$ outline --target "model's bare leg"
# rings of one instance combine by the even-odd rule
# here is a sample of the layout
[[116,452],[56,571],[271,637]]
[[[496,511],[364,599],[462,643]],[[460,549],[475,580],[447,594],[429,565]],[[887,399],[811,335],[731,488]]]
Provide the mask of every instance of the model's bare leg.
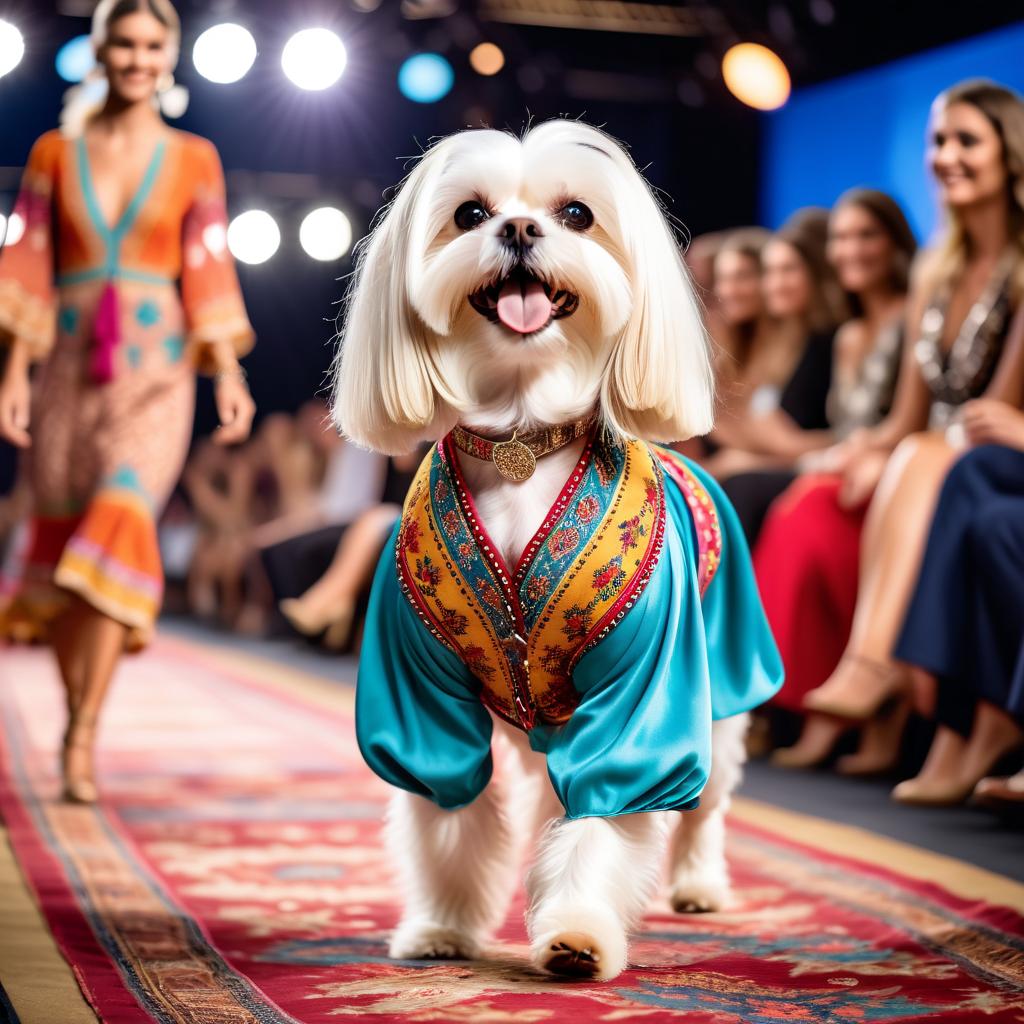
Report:
[[869,510],[861,550],[861,567],[857,604],[851,635],[844,657],[830,679],[807,696],[805,703],[810,710],[861,720],[872,717],[888,699],[904,691],[907,683],[906,673],[892,662],[891,655],[915,582],[941,485],[955,454],[940,435],[924,434],[905,439],[890,459]]
[[74,714],[80,702],[84,684],[86,660],[86,652],[79,640],[79,635],[83,609],[81,603],[77,598],[73,598],[70,604],[52,624],[50,634],[51,643],[53,647],[64,687],[69,720]]
[[64,797],[72,802],[93,803],[97,797],[93,766],[93,747],[96,724],[113,674],[125,646],[127,627],[77,600],[78,607],[73,651],[65,647],[68,638],[62,637],[60,644],[70,667],[79,666],[80,689],[74,701],[64,745]]

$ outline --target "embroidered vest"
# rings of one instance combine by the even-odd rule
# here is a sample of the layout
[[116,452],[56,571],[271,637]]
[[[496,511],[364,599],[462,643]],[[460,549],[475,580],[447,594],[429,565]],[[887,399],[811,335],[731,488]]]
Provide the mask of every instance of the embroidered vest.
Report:
[[658,562],[665,528],[665,472],[679,485],[693,517],[699,552],[698,572],[701,595],[715,574],[721,549],[721,535],[713,501],[682,458],[642,442],[611,443],[600,432],[588,441],[571,476],[513,570],[508,568],[480,521],[450,438],[443,439],[423,461],[407,497],[395,551],[401,589],[433,636],[461,658],[481,684],[481,700],[502,718],[527,731],[539,721],[552,724],[567,721],[580,700],[571,679],[575,664],[613,629],[636,603]]

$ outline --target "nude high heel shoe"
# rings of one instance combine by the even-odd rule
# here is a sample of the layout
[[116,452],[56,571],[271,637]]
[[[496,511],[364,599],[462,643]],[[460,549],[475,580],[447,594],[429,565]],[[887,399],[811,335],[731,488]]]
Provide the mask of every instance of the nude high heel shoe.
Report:
[[850,724],[824,715],[812,714],[807,716],[803,730],[796,744],[790,747],[776,749],[770,757],[771,763],[780,767],[794,769],[803,769],[816,767],[826,761],[846,731],[850,728]]
[[878,716],[865,724],[859,749],[855,753],[839,758],[835,767],[839,774],[850,777],[868,777],[888,774],[896,769],[899,763],[902,737],[911,711],[911,700],[909,696],[904,696],[893,703]]
[[860,655],[846,654],[840,662],[848,671],[860,669],[863,673],[855,694],[851,692],[851,684],[836,679],[835,674],[831,680],[806,694],[803,701],[804,707],[808,710],[852,721],[864,721],[875,717],[886,710],[889,705],[906,694],[909,687],[909,679],[906,672],[900,667]]

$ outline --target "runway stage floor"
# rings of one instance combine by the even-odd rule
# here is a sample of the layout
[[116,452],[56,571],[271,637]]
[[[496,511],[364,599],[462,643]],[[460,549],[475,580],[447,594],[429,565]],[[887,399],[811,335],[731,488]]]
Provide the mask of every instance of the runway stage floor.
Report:
[[479,963],[388,962],[384,942],[398,907],[378,838],[386,790],[360,762],[352,734],[352,689],[318,671],[316,660],[301,667],[177,634],[125,664],[117,679],[99,741],[104,803],[93,809],[57,803],[56,756],[62,718],[57,681],[46,651],[5,649],[0,656],[0,805],[6,832],[0,851],[0,1018],[34,1024],[177,1022],[184,1024],[309,1022],[319,1024],[354,1016],[369,1021],[689,1021],[699,1024],[787,1024],[791,1022],[1019,1022],[1024,1014],[1024,884],[858,827],[786,809],[774,801],[739,799],[732,817],[730,855],[736,889],[732,905],[721,913],[688,917],[671,914],[662,895],[649,909],[626,974],[608,984],[558,982],[528,969],[519,897],[487,960]]

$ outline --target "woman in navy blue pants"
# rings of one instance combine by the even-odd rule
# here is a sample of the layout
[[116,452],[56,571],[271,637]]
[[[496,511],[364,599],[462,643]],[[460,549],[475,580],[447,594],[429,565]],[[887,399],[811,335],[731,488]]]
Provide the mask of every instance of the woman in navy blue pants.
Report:
[[938,729],[921,774],[897,786],[892,796],[903,803],[948,804],[964,801],[995,764],[1024,742],[1024,413],[1003,403],[978,401],[966,410],[965,427],[974,447],[955,463],[943,485],[914,596],[893,655],[914,667],[918,694],[930,694]]

